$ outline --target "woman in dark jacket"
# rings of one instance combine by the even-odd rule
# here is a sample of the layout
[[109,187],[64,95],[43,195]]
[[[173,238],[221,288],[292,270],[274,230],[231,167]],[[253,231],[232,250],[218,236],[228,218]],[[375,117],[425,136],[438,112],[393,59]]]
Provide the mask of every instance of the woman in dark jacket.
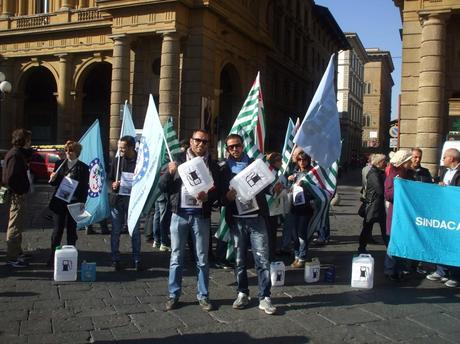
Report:
[[[68,211],[67,205],[74,203],[85,203],[87,198],[89,185],[89,166],[77,159],[79,158],[83,146],[77,142],[71,141],[67,141],[64,147],[66,159],[56,162],[54,171],[50,176],[49,183],[56,187],[50,202],[49,207],[53,212],[54,229],[51,238],[51,246],[52,250],[49,265],[53,262],[55,249],[61,244],[64,228],[67,228],[67,244],[75,246],[77,239],[76,223]],[[66,177],[70,178],[73,182],[79,182],[72,196],[69,188],[60,190],[61,184]]]
[[384,188],[385,174],[384,170],[386,166],[386,156],[383,154],[373,154],[371,161],[371,168],[367,175],[367,185],[365,197],[365,214],[362,231],[360,235],[358,253],[366,253],[366,246],[371,235],[374,223],[379,223],[381,231],[382,238],[386,247],[388,243],[388,238],[386,234],[386,219],[384,193]]

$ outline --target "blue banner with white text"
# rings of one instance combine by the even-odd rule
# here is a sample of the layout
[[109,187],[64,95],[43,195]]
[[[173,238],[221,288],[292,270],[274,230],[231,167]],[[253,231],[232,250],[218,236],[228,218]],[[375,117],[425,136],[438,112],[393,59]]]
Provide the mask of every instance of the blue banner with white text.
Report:
[[460,266],[460,187],[431,184],[404,180],[396,178],[394,185],[394,204],[390,243],[388,249],[390,255],[422,261],[452,266]]

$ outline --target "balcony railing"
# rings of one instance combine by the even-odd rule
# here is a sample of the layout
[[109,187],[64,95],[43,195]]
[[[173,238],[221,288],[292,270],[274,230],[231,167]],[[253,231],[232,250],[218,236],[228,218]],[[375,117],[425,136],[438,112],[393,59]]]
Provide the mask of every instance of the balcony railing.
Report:
[[97,9],[91,8],[93,9],[86,9],[78,10],[76,11],[77,15],[77,19],[79,22],[84,21],[90,21],[94,20],[101,19],[101,14],[98,9]]
[[18,17],[15,19],[16,23],[16,28],[20,29],[37,27],[49,25],[50,21],[50,14],[41,14],[39,15],[22,17]]

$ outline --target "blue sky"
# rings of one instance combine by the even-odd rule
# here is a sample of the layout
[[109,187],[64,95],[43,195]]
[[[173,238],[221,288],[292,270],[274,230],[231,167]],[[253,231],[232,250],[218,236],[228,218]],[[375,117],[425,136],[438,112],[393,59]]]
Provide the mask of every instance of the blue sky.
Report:
[[398,116],[397,112],[398,96],[400,92],[401,66],[402,44],[399,31],[402,25],[399,10],[391,0],[315,0],[315,3],[322,6],[328,7],[330,11],[341,28],[343,32],[355,32],[357,33],[365,48],[377,48],[390,51],[392,56],[395,69],[392,76],[395,85],[392,90],[392,120]]

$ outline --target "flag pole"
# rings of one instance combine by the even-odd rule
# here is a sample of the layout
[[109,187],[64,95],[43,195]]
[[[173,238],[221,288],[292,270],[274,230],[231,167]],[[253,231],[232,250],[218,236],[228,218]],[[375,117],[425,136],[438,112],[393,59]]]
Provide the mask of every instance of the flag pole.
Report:
[[[117,154],[118,152],[117,162],[116,177],[115,182],[118,182],[118,178],[120,166],[120,161],[121,161],[119,152],[118,151],[119,150],[118,146],[118,142],[117,141]],[[127,100],[125,100],[125,102],[122,121],[120,135],[122,135],[124,129],[125,119],[125,108],[127,105]],[[120,136],[119,140],[121,138]]]

